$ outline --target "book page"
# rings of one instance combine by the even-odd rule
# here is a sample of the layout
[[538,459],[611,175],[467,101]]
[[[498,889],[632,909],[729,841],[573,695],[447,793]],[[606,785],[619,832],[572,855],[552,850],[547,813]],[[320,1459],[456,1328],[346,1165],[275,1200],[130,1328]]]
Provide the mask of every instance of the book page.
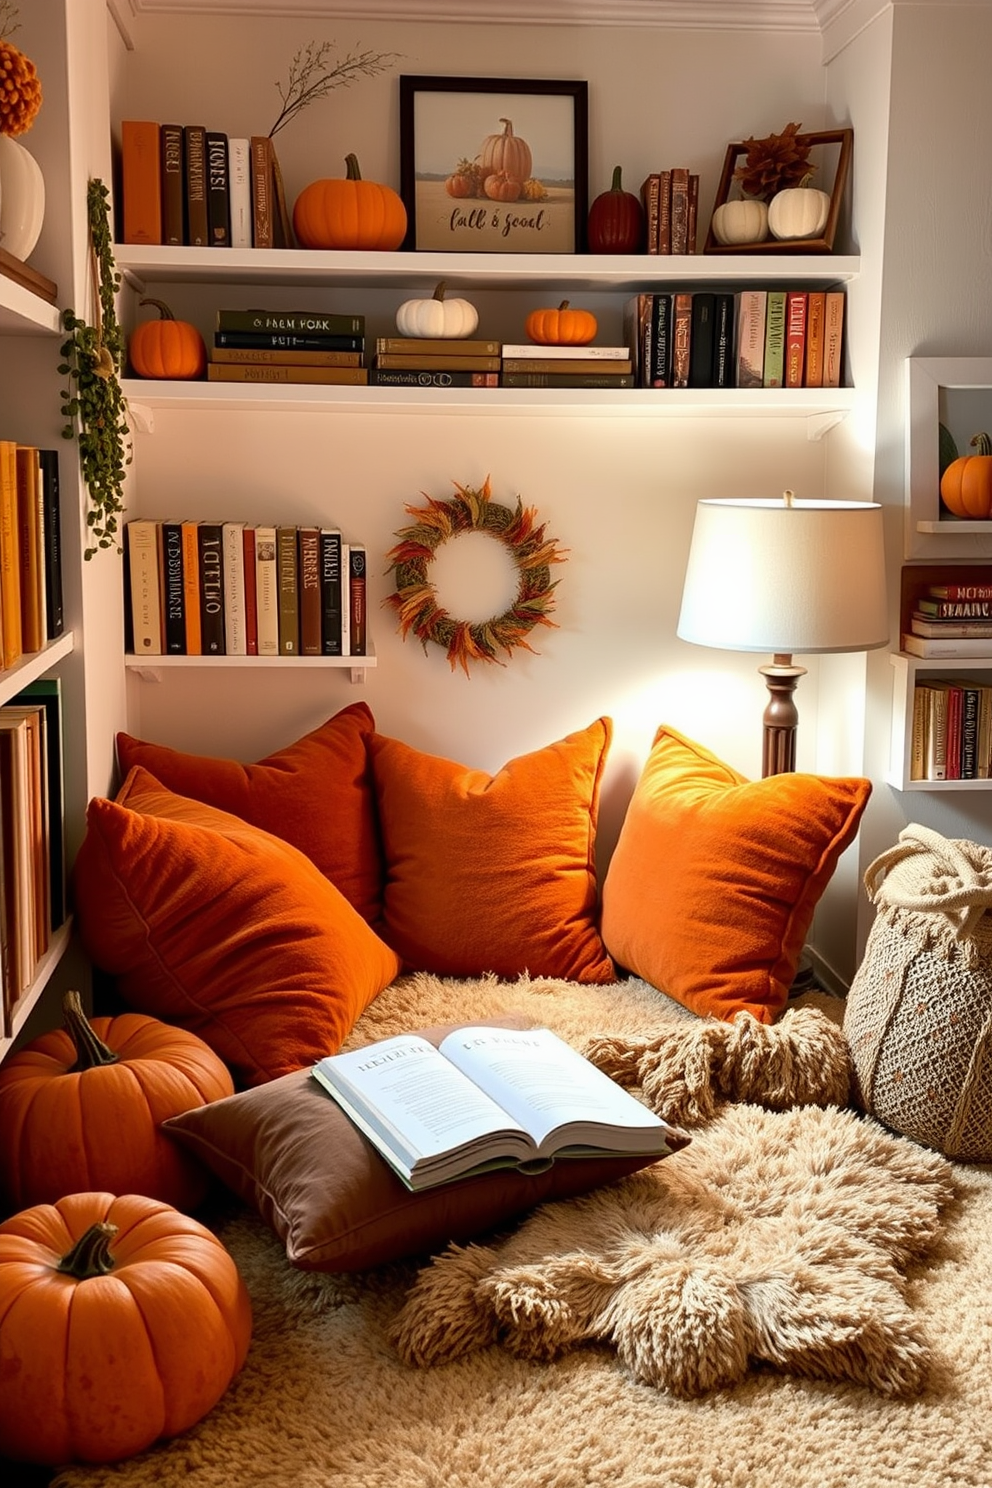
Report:
[[362,1049],[320,1060],[314,1072],[332,1095],[337,1085],[360,1114],[413,1166],[414,1161],[476,1142],[491,1133],[518,1133],[520,1154],[525,1156],[530,1146],[520,1125],[427,1041],[416,1036],[398,1036]]
[[485,1090],[530,1133],[539,1146],[556,1129],[573,1123],[579,1128],[573,1140],[597,1142],[612,1128],[620,1132],[667,1129],[666,1123],[548,1029],[508,1030],[469,1026],[449,1034],[439,1047],[442,1054]]

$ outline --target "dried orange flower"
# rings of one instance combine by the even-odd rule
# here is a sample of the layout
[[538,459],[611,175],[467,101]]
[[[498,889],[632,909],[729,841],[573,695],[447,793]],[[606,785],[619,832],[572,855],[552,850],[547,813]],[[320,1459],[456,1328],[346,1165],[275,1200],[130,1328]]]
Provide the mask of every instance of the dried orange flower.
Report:
[[9,40],[0,40],[0,134],[16,136],[28,130],[41,107],[42,91],[34,64],[15,46]]
[[733,173],[735,179],[740,181],[743,193],[767,202],[779,191],[795,186],[815,168],[809,164],[810,140],[798,133],[802,126],[798,123],[789,123],[781,134],[774,134],[762,139],[748,138],[742,142],[747,149],[745,160]]

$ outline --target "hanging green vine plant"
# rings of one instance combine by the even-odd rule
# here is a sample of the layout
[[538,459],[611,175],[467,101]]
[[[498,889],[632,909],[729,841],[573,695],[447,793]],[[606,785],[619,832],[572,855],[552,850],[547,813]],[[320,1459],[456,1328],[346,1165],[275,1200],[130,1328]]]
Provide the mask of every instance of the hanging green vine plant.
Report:
[[119,517],[124,509],[124,481],[133,455],[125,400],[119,379],[124,364],[125,338],[117,319],[115,297],[121,281],[113,256],[108,189],[95,177],[88,184],[87,207],[95,306],[95,325],[90,325],[68,308],[62,312],[62,325],[68,336],[60,348],[59,372],[75,385],[63,390],[61,411],[68,421],[62,432],[65,438],[78,437],[81,467],[88,494],[86,520],[93,542],[83,553],[90,560],[98,550],[118,546]]

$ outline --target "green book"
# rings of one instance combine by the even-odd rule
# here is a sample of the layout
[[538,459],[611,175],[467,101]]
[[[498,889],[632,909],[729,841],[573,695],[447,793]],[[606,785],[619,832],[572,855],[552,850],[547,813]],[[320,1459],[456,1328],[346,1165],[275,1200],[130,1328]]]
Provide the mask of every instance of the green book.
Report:
[[763,386],[768,387],[783,387],[785,360],[785,339],[787,291],[768,291],[767,299],[763,372]]

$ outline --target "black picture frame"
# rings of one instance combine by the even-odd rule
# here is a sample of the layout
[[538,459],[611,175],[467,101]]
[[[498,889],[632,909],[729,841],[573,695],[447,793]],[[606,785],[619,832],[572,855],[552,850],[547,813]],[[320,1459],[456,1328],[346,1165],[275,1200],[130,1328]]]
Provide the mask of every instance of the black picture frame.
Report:
[[[585,250],[588,207],[588,86],[585,81],[400,75],[400,190],[408,214],[408,231],[402,248],[413,251],[577,254]],[[495,197],[485,193],[485,180],[500,173],[487,167],[505,162],[511,166]],[[530,166],[527,189],[518,177],[529,156]],[[468,173],[456,170],[463,160],[478,168]]]

